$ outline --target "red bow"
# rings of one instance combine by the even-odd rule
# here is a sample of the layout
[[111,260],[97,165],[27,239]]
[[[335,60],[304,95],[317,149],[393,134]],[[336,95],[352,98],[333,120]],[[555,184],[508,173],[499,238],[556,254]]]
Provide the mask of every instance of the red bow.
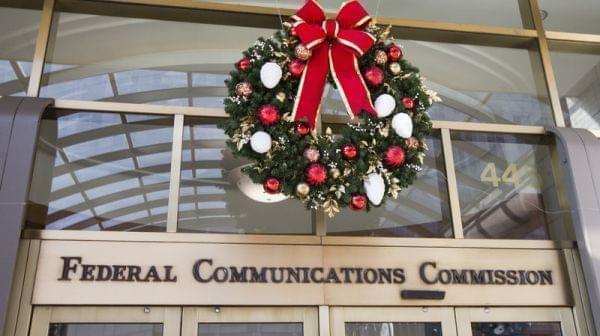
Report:
[[362,5],[357,1],[349,1],[342,4],[335,20],[325,18],[325,10],[314,0],[309,0],[292,18],[295,22],[293,26],[301,42],[312,51],[312,55],[305,67],[301,80],[293,111],[294,120],[306,120],[311,128],[314,129],[327,77],[330,70],[348,112],[352,116],[357,115],[363,110],[372,114],[376,114],[371,100],[370,93],[359,70],[357,57],[361,56],[371,48],[375,42],[375,38],[370,34],[364,31],[371,19]]

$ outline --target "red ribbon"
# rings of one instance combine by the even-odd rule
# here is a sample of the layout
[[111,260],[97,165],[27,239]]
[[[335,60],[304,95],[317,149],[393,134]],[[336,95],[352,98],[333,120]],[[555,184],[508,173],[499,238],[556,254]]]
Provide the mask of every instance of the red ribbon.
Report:
[[375,38],[364,30],[371,20],[363,6],[357,1],[349,1],[342,4],[335,20],[325,18],[325,10],[314,0],[309,0],[292,18],[295,22],[293,26],[301,42],[312,51],[312,57],[308,60],[301,79],[293,111],[294,120],[306,120],[312,130],[315,126],[316,120],[328,74],[330,71],[337,85],[343,101],[350,116],[358,115],[363,110],[371,114],[376,114],[369,92],[360,72],[357,59],[369,50],[375,42]]

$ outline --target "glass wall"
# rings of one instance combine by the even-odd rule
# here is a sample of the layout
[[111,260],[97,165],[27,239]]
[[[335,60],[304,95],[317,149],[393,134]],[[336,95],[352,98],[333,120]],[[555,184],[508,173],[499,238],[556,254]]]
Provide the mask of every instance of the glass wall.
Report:
[[[366,214],[346,210],[331,220],[321,211],[307,211],[298,199],[264,204],[251,199],[253,187],[240,179],[240,168],[248,163],[233,156],[225,144],[227,138],[217,126],[227,92],[223,82],[241,55],[259,36],[270,37],[280,25],[278,7],[286,13],[299,6],[298,0],[261,1],[217,0],[187,4],[185,8],[56,1],[44,65],[39,96],[67,101],[69,110],[58,108],[44,116],[30,198],[33,205],[28,214],[28,228],[101,230],[166,231],[168,211],[171,228],[181,232],[259,234],[283,234],[363,236],[451,238],[462,234],[466,238],[562,239],[568,235],[569,213],[564,194],[555,182],[561,180],[553,153],[555,145],[539,126],[548,127],[563,123],[553,118],[562,109],[568,126],[600,130],[599,46],[595,5],[584,0],[567,5],[555,0],[539,0],[545,30],[597,34],[587,38],[586,47],[553,47],[558,38],[549,33],[550,51],[538,41],[541,36],[531,23],[527,1],[464,0],[449,2],[437,0],[363,2],[373,18],[396,24],[391,34],[413,38],[397,40],[409,61],[420,68],[428,86],[443,99],[428,111],[437,129],[427,141],[429,151],[419,178],[397,198]],[[0,38],[0,95],[26,95],[40,17],[40,10],[8,8],[0,10],[4,34]],[[338,128],[343,125],[336,116],[347,115],[338,91],[328,88],[323,103],[324,120]],[[173,140],[183,136],[181,159],[181,175],[178,198],[171,192],[171,154]],[[453,155],[457,183],[448,183],[444,153]],[[542,55],[551,51],[552,69],[542,68]],[[326,11],[336,12],[340,2],[323,0]],[[174,128],[174,113],[185,113],[184,124]],[[553,106],[548,93],[560,93],[560,107]],[[140,113],[117,113],[125,105],[109,103],[134,103],[126,108]],[[216,3],[227,6],[220,10],[209,9]],[[440,130],[452,134],[442,142]],[[545,78],[553,71],[557,84]],[[451,209],[460,209],[460,216],[453,216]],[[175,106],[199,107],[187,109],[171,109]]]
[[524,49],[420,41],[400,40],[399,44],[403,45],[407,59],[420,68],[421,72],[427,79],[427,86],[437,92],[443,102],[434,105],[428,112],[432,119],[439,120],[550,126],[554,123],[539,58],[539,53],[535,47]]
[[349,209],[343,209],[341,213],[331,219],[326,217],[326,224],[328,235],[375,236],[426,237],[449,238],[453,236],[448,199],[448,193],[442,148],[439,134],[429,138],[426,143],[429,149],[428,154],[425,159],[423,169],[419,174],[414,184],[402,191],[397,199],[388,198],[381,207],[374,208],[369,212],[356,212]]
[[173,118],[169,116],[115,113],[102,113],[79,111],[56,110],[47,112],[42,119],[30,194],[31,208],[28,213],[27,224],[29,228],[62,230],[165,231],[166,225],[173,130]]
[[567,125],[573,127],[600,130],[600,53],[579,53],[560,51],[553,51],[551,54],[553,64],[559,93],[561,98],[561,104]]
[[456,132],[452,134],[453,154],[455,163],[464,234],[465,238],[524,239],[549,239],[556,236],[564,237],[569,212],[561,207],[555,182],[560,176],[553,170],[552,145],[552,138],[545,136],[492,134]]
[[57,13],[53,22],[54,32],[49,46],[40,96],[74,100],[87,100],[164,105],[191,106],[213,108],[222,108],[222,102],[227,93],[224,82],[233,65],[241,56],[241,52],[254,42],[259,36],[271,36],[273,30],[236,27],[225,29],[219,25],[203,24],[123,17],[68,13]]
[[0,49],[0,96],[7,96],[12,95],[21,96],[25,96],[27,91],[38,31],[40,23],[41,11],[39,10],[16,8],[0,7]]
[[[217,126],[218,120],[198,118],[186,118],[183,147],[179,203],[179,219],[178,230],[184,232],[242,233],[279,234],[310,234],[314,232],[310,212],[306,210],[303,204],[297,200],[285,200],[274,203],[258,203],[244,194],[252,191],[253,184],[243,184],[240,179],[241,175],[239,170],[249,162],[234,157],[226,145],[227,136]],[[262,186],[258,186],[258,190],[262,193]]]
[[579,33],[600,34],[600,25],[597,24],[600,20],[600,2],[593,0],[571,0],[567,1],[561,0],[539,0],[540,5],[540,9],[544,11],[543,14],[544,19],[543,23],[545,30],[558,31],[562,31]]

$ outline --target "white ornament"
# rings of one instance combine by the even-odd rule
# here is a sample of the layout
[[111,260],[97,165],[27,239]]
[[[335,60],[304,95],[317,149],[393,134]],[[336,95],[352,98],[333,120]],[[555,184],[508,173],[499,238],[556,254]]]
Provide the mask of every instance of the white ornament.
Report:
[[403,138],[408,138],[412,136],[413,126],[412,120],[408,114],[404,113],[399,113],[394,116],[392,120],[392,127],[399,136]]
[[270,89],[274,88],[278,84],[282,77],[282,69],[278,64],[271,62],[264,64],[261,68],[260,75],[261,81],[264,86]]
[[381,94],[375,101],[375,109],[379,118],[383,118],[388,116],[392,113],[396,106],[396,102],[392,95],[386,94]]
[[268,133],[261,131],[259,131],[255,133],[250,137],[250,143],[251,147],[255,152],[260,153],[265,153],[269,151],[271,147],[271,141],[272,141],[271,137]]
[[283,201],[289,198],[282,193],[270,194],[265,192],[263,186],[260,184],[254,183],[247,175],[242,172],[242,168],[248,165],[244,165],[231,170],[228,174],[228,178],[231,185],[236,185],[243,194],[253,200],[264,203],[274,203]]
[[381,204],[385,193],[385,184],[383,179],[380,174],[376,173],[370,173],[364,180],[363,184],[366,191],[367,197],[372,204],[377,205]]

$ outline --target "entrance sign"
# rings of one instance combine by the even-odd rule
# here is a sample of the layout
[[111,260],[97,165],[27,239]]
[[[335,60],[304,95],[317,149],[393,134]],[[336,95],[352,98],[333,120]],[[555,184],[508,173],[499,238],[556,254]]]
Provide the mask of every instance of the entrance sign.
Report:
[[[479,249],[445,248],[328,246],[220,244],[130,242],[126,244],[115,242],[42,241],[33,303],[59,305],[93,304],[130,305],[134,304],[191,305],[362,305],[367,306],[404,305],[499,305],[503,306],[534,305],[569,305],[570,301],[565,277],[561,267],[562,252],[553,250]],[[421,295],[399,295],[402,291]]]

